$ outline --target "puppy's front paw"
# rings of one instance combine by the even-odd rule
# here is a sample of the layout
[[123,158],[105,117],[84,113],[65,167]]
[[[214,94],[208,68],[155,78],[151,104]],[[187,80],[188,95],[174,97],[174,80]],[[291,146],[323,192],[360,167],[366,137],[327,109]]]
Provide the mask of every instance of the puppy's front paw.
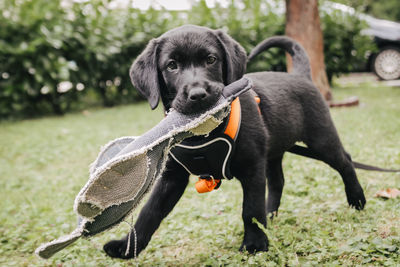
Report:
[[268,251],[268,238],[265,236],[261,238],[257,238],[253,240],[244,240],[239,250],[243,252],[243,251],[247,251],[250,253],[254,253],[262,251]]
[[358,210],[362,210],[364,207],[366,203],[366,200],[362,189],[361,188],[357,190],[347,190],[347,187],[346,190],[347,200],[350,206]]
[[112,240],[105,244],[103,248],[107,255],[113,258],[129,259],[134,257],[132,248],[129,249],[128,254],[126,250],[127,248],[127,242],[126,238],[121,240]]

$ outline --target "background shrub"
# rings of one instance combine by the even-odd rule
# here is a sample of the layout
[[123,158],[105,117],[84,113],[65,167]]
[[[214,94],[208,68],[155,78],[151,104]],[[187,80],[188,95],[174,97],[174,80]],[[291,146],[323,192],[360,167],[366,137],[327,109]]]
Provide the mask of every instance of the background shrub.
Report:
[[[128,74],[129,66],[150,39],[158,36],[169,29],[188,23],[224,29],[249,52],[257,43],[270,36],[284,34],[284,1],[250,0],[233,1],[226,9],[220,6],[210,9],[203,0],[195,2],[191,10],[183,12],[150,9],[144,12],[130,7],[115,9],[110,8],[110,0],[97,0],[80,3],[57,0],[2,0],[0,6],[0,118],[14,118],[29,117],[47,114],[62,114],[70,110],[81,109],[92,103],[100,103],[104,106],[127,103],[140,99],[130,83]],[[357,18],[335,12],[321,14],[321,15],[325,46],[325,60],[329,77],[354,70],[366,62],[365,54],[374,47],[372,41],[359,33],[364,26]],[[263,54],[248,66],[248,71],[267,70],[282,71],[286,70],[284,53],[278,50]]]
[[329,12],[320,12],[321,16],[321,25],[323,33],[324,43],[324,50],[326,70],[329,82],[331,82],[333,77],[343,73],[347,73],[355,71],[361,71],[368,70],[368,58],[370,54],[376,50],[376,46],[371,37],[360,34],[363,29],[367,27],[367,24],[356,17],[336,10],[329,10]]

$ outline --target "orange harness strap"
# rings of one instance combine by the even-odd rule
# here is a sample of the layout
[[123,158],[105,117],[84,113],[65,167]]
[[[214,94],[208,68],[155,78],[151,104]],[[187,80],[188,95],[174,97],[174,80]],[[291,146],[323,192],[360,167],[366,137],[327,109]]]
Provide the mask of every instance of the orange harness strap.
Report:
[[260,115],[261,115],[261,111],[259,106],[261,101],[260,97],[258,96],[253,97],[255,98],[255,102],[257,103],[257,108]]
[[241,118],[241,107],[239,98],[237,97],[232,101],[231,106],[231,111],[229,115],[228,123],[225,129],[224,134],[227,135],[234,140],[236,139],[239,129]]
[[[231,111],[229,117],[228,123],[225,129],[224,134],[228,135],[229,136],[235,141],[240,127],[241,119],[241,107],[239,97],[237,97],[232,101],[231,106]],[[254,98],[256,103],[257,103],[257,108],[260,115],[261,115],[261,111],[259,107],[261,100],[259,96],[255,96]]]

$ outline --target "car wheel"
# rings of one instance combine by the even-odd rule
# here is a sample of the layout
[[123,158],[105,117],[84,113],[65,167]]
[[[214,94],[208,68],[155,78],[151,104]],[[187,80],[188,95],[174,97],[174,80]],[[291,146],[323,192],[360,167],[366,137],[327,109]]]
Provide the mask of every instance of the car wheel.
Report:
[[373,69],[375,73],[380,79],[385,80],[389,80],[398,79],[400,76],[400,49],[393,47],[388,47],[381,50],[375,57],[373,61]]

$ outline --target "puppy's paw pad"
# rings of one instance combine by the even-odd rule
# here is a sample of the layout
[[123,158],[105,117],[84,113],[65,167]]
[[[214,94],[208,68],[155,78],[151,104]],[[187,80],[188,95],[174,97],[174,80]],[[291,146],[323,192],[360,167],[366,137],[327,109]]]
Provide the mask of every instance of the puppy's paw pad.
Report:
[[363,210],[366,204],[366,200],[364,195],[362,192],[359,194],[353,194],[347,197],[348,202],[349,206],[356,209],[357,210]]
[[358,185],[353,185],[345,186],[345,190],[349,206],[358,210],[362,210],[364,207],[366,203],[365,195],[364,194],[363,190],[360,185],[356,184]]
[[366,202],[366,200],[364,199],[352,199],[354,200],[349,200],[348,202],[350,207],[355,208],[357,210],[363,210],[365,206]]
[[243,242],[239,250],[240,251],[242,252],[247,251],[252,254],[259,252],[264,252],[268,251],[268,240],[258,240],[260,241],[252,242]]
[[104,245],[103,249],[109,257],[115,258],[128,259],[133,258],[133,254],[129,251],[130,252],[126,254],[127,243],[126,240],[112,240]]

